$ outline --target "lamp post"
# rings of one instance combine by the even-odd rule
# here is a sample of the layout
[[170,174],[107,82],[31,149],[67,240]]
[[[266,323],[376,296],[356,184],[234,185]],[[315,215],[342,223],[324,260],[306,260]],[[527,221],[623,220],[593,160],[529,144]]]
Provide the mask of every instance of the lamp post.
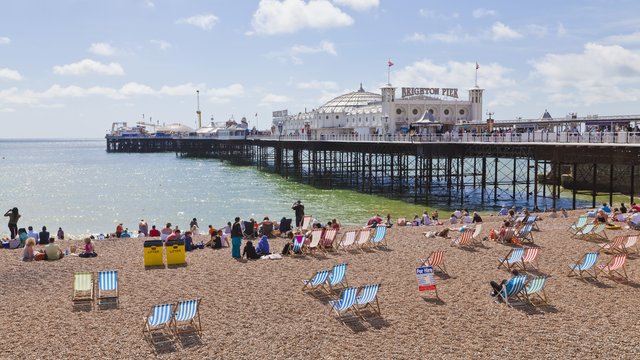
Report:
[[492,119],[492,115],[494,115],[494,112],[487,111],[489,112],[485,113],[488,115],[487,124],[487,128],[489,133],[491,133],[493,130],[494,120]]
[[282,121],[279,121],[277,125],[278,129],[279,137],[278,139],[280,140],[282,135],[283,123]]

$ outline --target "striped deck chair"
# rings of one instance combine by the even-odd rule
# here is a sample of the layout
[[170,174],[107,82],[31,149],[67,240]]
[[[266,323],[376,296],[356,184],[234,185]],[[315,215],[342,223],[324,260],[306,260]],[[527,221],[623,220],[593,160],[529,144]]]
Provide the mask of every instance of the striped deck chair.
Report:
[[472,235],[472,239],[476,244],[480,244],[482,243],[482,239],[480,238],[483,227],[482,223],[478,223],[475,227],[474,231]]
[[303,217],[301,228],[303,231],[307,231],[311,223],[312,217],[311,215],[307,215]]
[[[522,265],[522,269],[526,271],[527,270],[526,266],[528,265],[526,264],[535,265],[534,268],[538,268],[538,260],[537,260],[540,248],[536,247],[529,247],[524,250],[524,253],[521,260]],[[515,264],[518,265],[520,264]]]
[[444,251],[440,250],[436,250],[431,253],[426,259],[419,259],[421,266],[431,266],[435,269],[438,269],[445,274],[448,274],[445,264],[444,259]]
[[172,333],[171,324],[173,316],[174,304],[161,304],[159,305],[154,305],[150,311],[149,315],[144,318],[145,322],[143,332],[145,339],[155,345],[155,340],[152,334],[156,332],[164,333],[165,330],[169,330],[169,335]]
[[451,246],[462,247],[469,247],[473,246],[472,236],[473,234],[473,229],[464,229],[460,234],[460,236],[452,241]]
[[356,303],[356,299],[359,289],[356,287],[352,287],[343,289],[340,299],[328,301],[331,307],[330,311],[333,310],[339,316],[346,312],[346,311],[351,310],[358,314],[356,309],[352,306]]
[[615,276],[613,275],[618,275],[628,281],[628,278],[625,267],[627,256],[626,254],[619,254],[612,257],[607,264],[602,265],[598,265],[597,269],[601,272],[605,273],[609,277],[613,279]]
[[627,237],[628,236],[615,236],[610,242],[602,244],[598,244],[600,247],[600,251],[614,253],[620,253],[624,252],[624,244],[626,243]]
[[535,306],[538,302],[542,304],[548,304],[547,297],[544,288],[546,281],[546,276],[540,276],[538,277],[534,277],[530,279],[525,288],[524,291],[525,296],[529,303]]
[[356,238],[358,234],[358,230],[353,230],[345,232],[341,240],[338,244],[338,249],[341,249],[347,252],[349,248],[355,244]]
[[513,300],[523,299],[521,298],[524,296],[523,292],[527,279],[527,275],[517,275],[510,279],[507,283],[502,286],[502,290],[498,294],[501,299],[509,306],[513,306]]
[[597,240],[606,241],[609,239],[608,238],[605,232],[606,228],[606,224],[597,224],[593,230],[587,235],[590,240]]
[[503,234],[498,236],[498,240],[497,241],[504,243],[508,243],[512,241],[513,238],[515,233],[515,229],[512,227],[508,227],[510,228],[506,228]]
[[592,224],[587,224],[576,231],[572,236],[574,238],[582,238],[585,236],[586,236],[592,232],[595,227],[595,225],[591,223]]
[[98,273],[98,289],[97,300],[98,306],[103,305],[105,301],[115,301],[115,306],[118,307],[119,305],[118,287],[117,276],[117,271],[102,271]]
[[79,305],[92,305],[94,298],[94,287],[93,272],[74,272],[73,293],[72,300],[74,306]]
[[348,285],[346,279],[346,271],[347,263],[343,263],[334,265],[331,271],[330,275],[326,281],[324,289],[330,294],[333,292],[334,287],[339,285],[343,287],[347,287]]
[[363,229],[358,232],[358,235],[356,241],[354,245],[359,249],[362,250],[370,244],[371,230],[369,229]]
[[201,299],[193,299],[191,300],[182,300],[177,303],[173,317],[172,326],[173,331],[176,335],[188,333],[195,333],[201,337],[202,330],[200,318],[199,307]]
[[629,236],[625,237],[627,238],[625,243],[623,246],[623,252],[627,254],[634,253],[638,253],[637,243],[638,239],[638,235],[631,235],[633,236]]
[[569,227],[568,230],[574,235],[581,229],[586,225],[587,225],[588,219],[587,215],[583,215],[578,218],[576,222]]
[[534,242],[532,231],[533,231],[533,224],[527,223],[518,231],[516,236],[521,242],[525,242],[533,244]]
[[337,229],[329,229],[325,230],[322,238],[320,242],[320,249],[323,251],[330,250],[334,250],[334,244],[336,237],[337,233]]
[[524,252],[524,248],[515,248],[510,250],[506,257],[497,260],[499,261],[498,269],[503,266],[509,270],[514,266],[522,261],[522,259]]
[[386,248],[387,247],[386,240],[386,236],[387,226],[382,224],[376,226],[375,232],[372,238],[371,239],[371,246],[376,248],[382,246]]
[[513,223],[524,222],[525,220],[525,216],[520,216],[516,218],[513,221]]
[[295,254],[304,255],[304,247],[303,249],[304,241],[305,237],[302,235],[296,235],[298,236],[294,236],[293,242],[290,250],[291,254]]
[[540,231],[539,226],[538,228],[537,221],[538,217],[533,215],[530,215],[526,220],[526,224],[528,224],[532,225],[532,230],[539,231]]
[[311,242],[304,248],[310,252],[315,252],[319,247],[322,236],[323,230],[321,229],[317,229],[312,231],[312,233]]
[[[597,268],[593,266],[595,265],[599,257],[599,252],[588,252],[580,259],[580,263],[574,264],[569,265],[571,270],[567,276],[577,275],[583,279],[583,272],[593,277],[593,278],[597,278]],[[593,273],[588,272],[593,268]]]
[[381,315],[377,293],[381,284],[372,284],[361,287],[360,294],[356,299],[355,307],[362,318],[362,313],[361,311],[369,307],[379,316]]
[[326,281],[330,273],[330,270],[322,270],[317,272],[308,280],[303,280],[304,285],[301,291],[310,290],[316,290],[314,289],[322,288]]

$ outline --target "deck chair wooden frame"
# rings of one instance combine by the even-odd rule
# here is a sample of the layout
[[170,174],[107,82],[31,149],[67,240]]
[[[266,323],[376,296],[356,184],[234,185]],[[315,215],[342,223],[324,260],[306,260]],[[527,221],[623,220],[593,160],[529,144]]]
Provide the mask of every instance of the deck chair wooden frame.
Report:
[[351,311],[358,316],[360,316],[358,310],[354,307],[359,289],[360,288],[354,287],[349,287],[344,289],[343,289],[339,299],[329,301],[330,308],[329,312],[334,311],[337,316],[341,316],[347,312],[347,311]]
[[361,229],[358,233],[357,238],[355,244],[354,244],[356,248],[362,251],[364,251],[370,244],[371,233],[371,229],[367,228],[368,229]]
[[177,336],[184,334],[196,333],[198,336],[202,336],[202,328],[200,316],[200,311],[201,298],[196,298],[198,299],[184,300],[179,301],[175,306],[170,325],[174,334]]
[[498,258],[499,263],[497,268],[499,269],[504,266],[507,270],[511,270],[515,266],[522,261],[524,253],[525,248],[521,247],[519,248],[514,248],[510,250],[504,258]]
[[356,297],[355,307],[358,313],[363,320],[362,311],[370,307],[376,315],[381,316],[378,294],[380,286],[379,282],[378,284],[373,284],[362,286],[359,291],[360,295]]
[[508,305],[513,307],[515,305],[513,300],[518,300],[522,301],[526,299],[526,297],[524,294],[524,289],[527,279],[527,275],[517,275],[510,279],[507,283],[502,285],[502,290],[497,295]]
[[118,280],[117,271],[113,270],[108,271],[102,271],[98,272],[98,289],[97,298],[98,308],[106,304],[104,303],[114,302],[116,307],[119,307],[119,301]]
[[524,289],[524,293],[527,300],[531,305],[537,306],[541,304],[548,305],[548,299],[545,292],[546,276],[540,276],[538,277],[534,277],[530,279]]
[[[143,334],[146,340],[155,346],[156,342],[153,336],[154,333],[163,333],[167,336],[167,340],[171,339],[173,334],[173,330],[171,326],[173,319],[175,304],[171,303],[164,304],[158,304],[153,306],[146,317],[144,317],[144,323]],[[168,330],[168,332],[164,331]]]
[[343,249],[346,253],[355,244],[358,234],[359,230],[351,230],[344,233],[341,240],[340,241],[337,246],[338,250]]
[[613,256],[606,264],[597,266],[598,271],[605,274],[611,279],[615,279],[615,274],[623,278],[627,281],[629,280],[627,275],[625,266],[627,259],[627,254],[619,254]]
[[577,230],[572,236],[572,238],[576,238],[580,239],[586,236],[592,232],[595,227],[595,224],[589,224],[589,223]]
[[426,259],[419,259],[421,266],[431,266],[435,269],[439,270],[443,273],[448,275],[448,273],[445,265],[444,256],[445,251],[441,250],[437,250],[432,252]]
[[525,249],[520,263],[514,264],[517,266],[521,266],[523,270],[527,271],[527,264],[537,269],[539,268],[538,258],[540,249],[539,247],[527,247]]
[[637,244],[639,235],[630,235],[632,236],[627,236],[626,242],[623,246],[623,252],[627,254],[636,253],[638,253],[638,249]]
[[596,279],[597,279],[597,269],[596,264],[598,260],[599,256],[599,252],[589,252],[585,254],[574,264],[569,265],[570,271],[568,276],[578,275],[580,278],[584,278],[583,274],[587,274]]
[[384,224],[378,224],[375,229],[375,231],[373,235],[370,240],[371,240],[371,244],[370,245],[372,248],[387,247],[386,239],[386,235],[388,230],[386,225]]
[[93,306],[94,296],[94,277],[92,272],[75,272],[73,280],[73,288],[72,301],[74,306],[84,305],[88,305]]

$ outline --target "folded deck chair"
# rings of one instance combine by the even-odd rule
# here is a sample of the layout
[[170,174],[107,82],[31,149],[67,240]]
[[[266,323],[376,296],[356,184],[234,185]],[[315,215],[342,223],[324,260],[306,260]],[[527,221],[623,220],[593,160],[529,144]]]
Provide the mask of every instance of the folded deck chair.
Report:
[[575,223],[571,225],[570,226],[568,230],[574,235],[587,224],[589,218],[585,215],[579,217]]
[[312,234],[311,241],[306,247],[306,249],[310,252],[316,253],[314,252],[318,250],[322,235],[323,230],[321,229],[317,229],[312,231]]
[[330,275],[326,281],[326,285],[329,288],[324,287],[325,291],[327,291],[330,295],[333,291],[334,287],[338,286],[347,287],[348,285],[346,279],[346,271],[347,263],[342,263],[340,264],[334,265],[331,271]]
[[371,246],[376,248],[382,246],[386,248],[387,247],[386,242],[386,236],[387,226],[383,224],[381,224],[376,226],[374,235],[371,239]]
[[308,280],[303,280],[304,285],[302,291],[310,290],[314,290],[323,287],[330,273],[330,270],[322,270],[317,272]]
[[[524,252],[522,256],[521,263],[522,269],[526,271],[527,269],[527,265],[528,263],[531,268],[532,264],[535,268],[538,268],[538,260],[537,260],[540,248],[536,247],[529,247],[524,250]],[[521,265],[519,264],[515,264],[519,266]]]
[[[569,265],[571,270],[567,276],[577,275],[582,278],[584,273],[593,277],[593,278],[597,278],[597,268],[593,266],[595,265],[599,257],[599,252],[588,252],[580,259],[580,263],[573,264]],[[588,272],[593,268],[592,273]]]
[[517,232],[516,236],[520,241],[529,243],[533,244],[534,242],[532,231],[533,231],[533,224],[527,223]]
[[371,235],[371,230],[369,229],[363,229],[358,232],[358,236],[356,240],[355,247],[361,250],[362,250],[370,244],[369,240]]
[[117,276],[117,271],[102,271],[98,273],[98,291],[97,298],[98,306],[103,305],[105,301],[114,301],[117,308],[119,305],[118,287]]
[[522,300],[524,287],[527,280],[527,275],[517,275],[510,279],[507,283],[502,286],[502,290],[498,293],[499,297],[509,306],[513,306],[513,300]]
[[74,306],[84,304],[92,305],[94,298],[94,291],[93,272],[74,272],[73,295],[72,300]]
[[535,306],[538,302],[544,304],[548,304],[547,297],[544,288],[546,281],[546,276],[541,276],[539,277],[534,277],[528,281],[527,285],[524,290],[524,293],[529,303]]
[[624,244],[625,244],[627,240],[627,236],[615,236],[610,242],[602,244],[597,244],[600,246],[600,250],[604,252],[619,253],[625,252],[624,251]]
[[420,259],[421,266],[432,266],[435,270],[436,268],[445,274],[448,274],[445,264],[444,259],[444,251],[440,250],[436,250],[431,253],[426,259]]
[[522,261],[522,259],[524,252],[524,248],[515,248],[510,250],[506,257],[497,260],[499,261],[498,269],[503,266],[509,270],[514,266]]
[[360,294],[356,299],[355,307],[362,318],[362,313],[361,311],[369,307],[379,316],[381,315],[377,293],[381,284],[372,284],[361,287]]
[[597,269],[601,272],[605,273],[609,277],[613,279],[615,276],[613,275],[618,275],[628,281],[628,278],[625,267],[627,256],[626,254],[620,254],[614,256],[609,260],[607,264],[602,265],[598,265]]
[[356,239],[358,232],[357,230],[353,230],[345,232],[341,240],[338,244],[338,249],[341,249],[347,252],[349,248],[355,244]]
[[320,242],[320,248],[322,251],[333,250],[337,232],[337,229],[328,229],[324,231],[322,238]]
[[355,304],[359,288],[355,287],[351,287],[343,289],[341,296],[339,300],[333,300],[329,301],[330,307],[331,305],[331,310],[335,311],[336,315],[340,316],[347,311],[351,310],[358,314],[356,309],[352,306]]
[[473,246],[473,244],[472,237],[474,229],[464,229],[460,234],[460,236],[452,241],[451,246],[462,247],[466,247]]
[[[161,304],[157,305],[154,305],[150,311],[147,317],[144,318],[145,322],[143,332],[145,339],[155,345],[155,340],[153,336],[154,332],[163,333],[170,336],[172,332],[171,325],[173,314],[174,304]],[[168,329],[168,333],[164,332]]]
[[294,236],[294,237],[290,252],[292,254],[304,255],[304,248],[303,248],[305,237],[302,235],[296,235],[298,236]]
[[303,221],[301,227],[301,229],[305,231],[308,230],[310,224],[311,224],[312,217],[311,215],[307,215],[303,217]]
[[200,336],[202,331],[200,319],[199,306],[202,299],[194,299],[188,300],[179,301],[176,306],[175,311],[171,325],[172,325],[173,331],[176,335],[188,333],[195,333]]

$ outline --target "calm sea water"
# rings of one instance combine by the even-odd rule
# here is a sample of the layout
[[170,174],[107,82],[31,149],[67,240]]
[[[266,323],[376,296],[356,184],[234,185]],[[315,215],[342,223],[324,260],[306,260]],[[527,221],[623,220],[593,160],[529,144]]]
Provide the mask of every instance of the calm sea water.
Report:
[[[282,216],[293,217],[291,206],[294,201],[301,200],[307,212],[324,223],[334,218],[345,224],[363,223],[376,212],[382,215],[389,213],[394,217],[421,214],[425,207],[347,190],[323,190],[283,179],[279,176],[258,171],[253,167],[234,166],[215,160],[177,158],[174,153],[151,154],[107,154],[105,140],[14,140],[0,140],[0,210],[5,211],[15,206],[19,208],[22,215],[19,227],[46,225],[51,231],[61,227],[68,233],[78,235],[90,233],[113,232],[118,223],[135,230],[140,219],[159,226],[169,222],[185,229],[195,216],[203,229],[208,223],[218,227],[236,217],[261,219],[265,216],[279,220]],[[0,229],[0,234],[5,236],[8,230],[5,224]]]

